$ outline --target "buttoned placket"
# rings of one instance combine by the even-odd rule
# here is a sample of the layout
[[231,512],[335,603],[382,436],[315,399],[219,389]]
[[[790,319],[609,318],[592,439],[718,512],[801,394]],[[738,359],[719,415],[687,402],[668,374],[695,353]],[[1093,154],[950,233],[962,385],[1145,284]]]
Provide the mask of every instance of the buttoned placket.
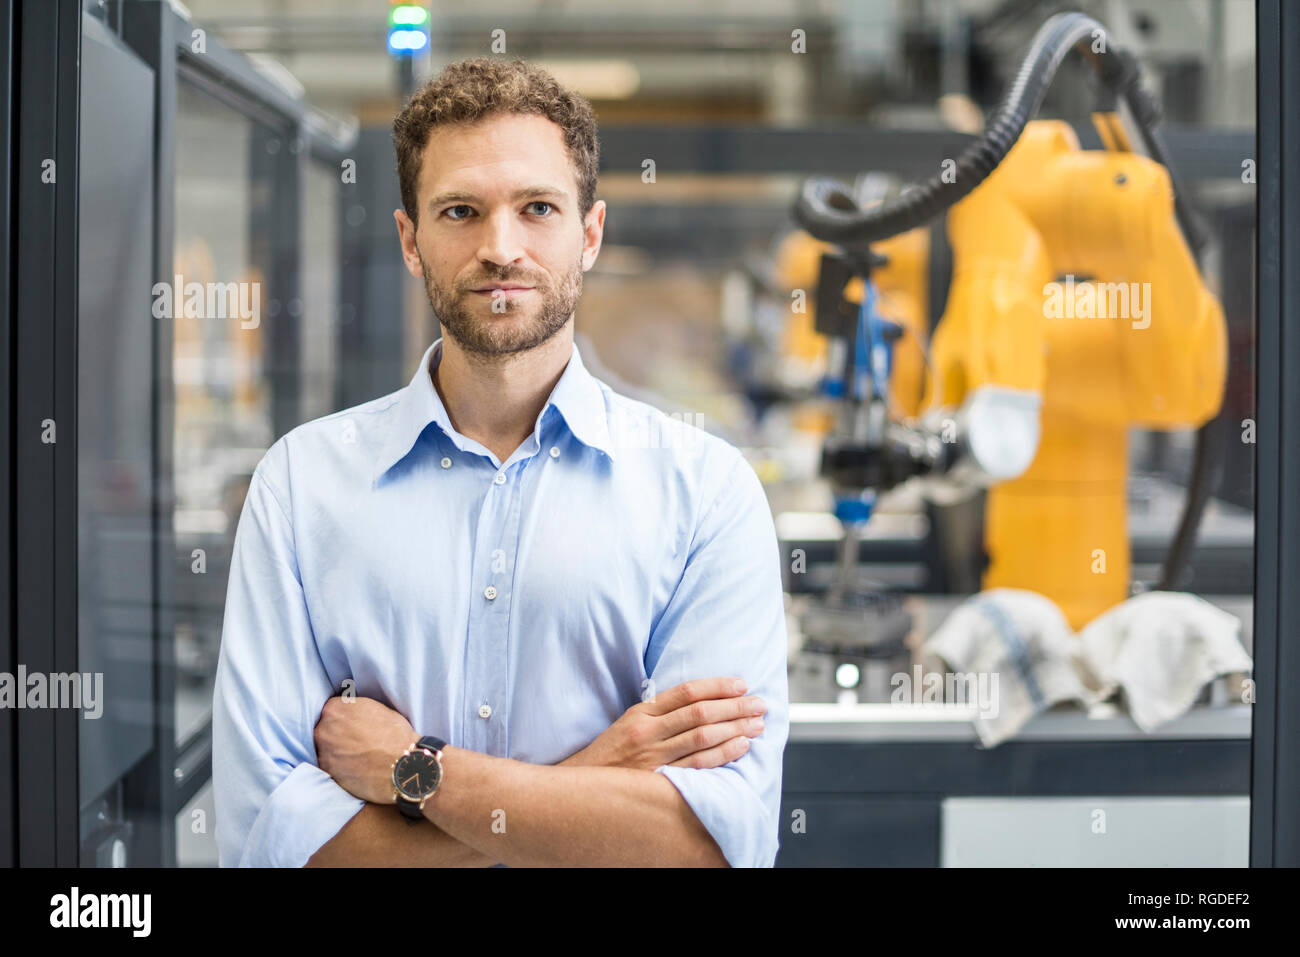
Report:
[[492,458],[471,452],[447,452],[447,456],[460,455],[452,467],[471,467],[485,479],[474,544],[466,653],[462,727],[466,747],[487,754],[508,757],[511,689],[509,683],[511,615],[515,587],[525,482],[535,480],[534,467],[557,460],[559,434],[550,434],[548,442],[539,442],[539,434],[554,433],[556,417],[543,417],[542,426],[503,464],[494,468]]

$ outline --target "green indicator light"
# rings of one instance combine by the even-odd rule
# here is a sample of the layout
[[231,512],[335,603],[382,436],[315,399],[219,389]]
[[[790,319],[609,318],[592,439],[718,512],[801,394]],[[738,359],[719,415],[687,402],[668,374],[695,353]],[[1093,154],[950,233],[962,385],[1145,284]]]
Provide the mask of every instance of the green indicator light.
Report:
[[392,8],[389,17],[389,26],[420,26],[426,23],[429,18],[428,10],[421,6],[413,5],[400,5]]

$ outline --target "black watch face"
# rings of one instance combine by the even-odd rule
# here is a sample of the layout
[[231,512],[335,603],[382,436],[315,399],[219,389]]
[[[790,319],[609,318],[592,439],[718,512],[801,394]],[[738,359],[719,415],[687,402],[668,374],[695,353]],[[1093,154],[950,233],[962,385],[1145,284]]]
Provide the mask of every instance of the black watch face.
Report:
[[394,773],[394,783],[399,793],[408,798],[417,801],[431,793],[440,781],[441,767],[432,754],[422,750],[416,750],[399,758]]

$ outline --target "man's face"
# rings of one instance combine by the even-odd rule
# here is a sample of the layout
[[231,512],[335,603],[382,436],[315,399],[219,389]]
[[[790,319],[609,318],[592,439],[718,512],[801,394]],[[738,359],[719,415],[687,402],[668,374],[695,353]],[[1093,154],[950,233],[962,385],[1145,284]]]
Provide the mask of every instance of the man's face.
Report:
[[508,114],[432,130],[424,151],[420,177],[418,229],[400,209],[396,213],[407,269],[424,280],[428,297],[445,333],[465,351],[487,356],[528,351],[548,341],[569,323],[582,287],[582,274],[594,263],[603,231],[604,203],[597,202],[584,220],[578,216],[576,174],[567,154],[560,127],[543,116]]

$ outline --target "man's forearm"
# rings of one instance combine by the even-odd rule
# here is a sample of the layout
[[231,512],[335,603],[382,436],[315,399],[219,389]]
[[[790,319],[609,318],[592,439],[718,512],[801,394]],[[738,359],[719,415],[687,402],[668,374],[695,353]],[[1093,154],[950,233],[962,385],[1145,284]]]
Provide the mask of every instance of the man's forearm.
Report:
[[445,833],[480,852],[510,866],[728,866],[718,846],[670,780],[655,772],[612,767],[546,767],[482,754],[449,746],[443,753],[444,781],[425,804],[425,815]]
[[309,859],[307,867],[349,867],[372,866],[419,867],[486,867],[494,865],[496,861],[450,836],[427,820],[412,824],[394,807],[367,803],[344,827]]
[[[307,867],[338,866],[490,867],[500,862],[464,844],[426,820],[420,824],[408,824],[395,807],[368,803],[365,807],[309,859]],[[559,766],[582,761],[585,752],[580,751],[561,762]]]

